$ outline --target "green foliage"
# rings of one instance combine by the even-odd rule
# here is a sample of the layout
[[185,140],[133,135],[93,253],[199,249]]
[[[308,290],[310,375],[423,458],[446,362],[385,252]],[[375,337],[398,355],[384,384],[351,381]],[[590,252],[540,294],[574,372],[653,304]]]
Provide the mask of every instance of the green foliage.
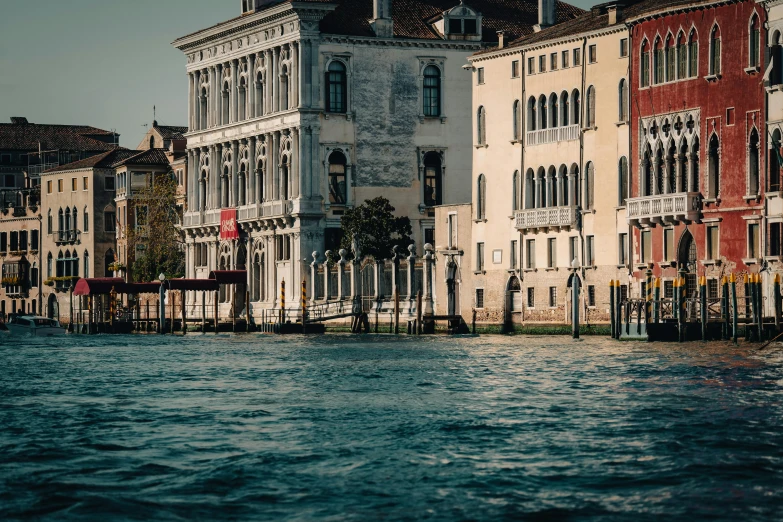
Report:
[[135,191],[133,200],[129,200],[129,216],[133,210],[130,206],[146,206],[146,212],[141,212],[144,221],[137,224],[137,228],[127,227],[128,253],[135,253],[137,246],[143,246],[143,253],[131,262],[131,273],[134,281],[144,282],[157,280],[160,273],[164,273],[167,278],[183,277],[185,272],[185,257],[180,230],[177,226],[179,219],[176,202],[177,190],[176,180],[170,172],[155,176],[153,185]]
[[347,211],[341,221],[343,235],[341,247],[353,254],[353,248],[354,240],[361,256],[371,256],[378,260],[391,258],[393,246],[397,245],[401,253],[405,256],[407,247],[413,243],[411,223],[409,217],[399,217],[394,215],[395,209],[385,197],[377,197]]

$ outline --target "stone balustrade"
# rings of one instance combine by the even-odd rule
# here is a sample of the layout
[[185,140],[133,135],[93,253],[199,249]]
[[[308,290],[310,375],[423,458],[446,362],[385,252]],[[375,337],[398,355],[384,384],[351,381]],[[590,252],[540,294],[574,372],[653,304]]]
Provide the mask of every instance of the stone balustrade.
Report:
[[576,226],[578,219],[578,211],[576,206],[561,206],[557,207],[542,208],[521,210],[515,213],[515,218],[516,228],[520,230],[559,228],[568,228]]
[[688,223],[700,220],[701,210],[701,195],[697,192],[682,192],[678,193],[661,194],[627,199],[626,214],[627,221],[631,226],[651,225],[669,223]]

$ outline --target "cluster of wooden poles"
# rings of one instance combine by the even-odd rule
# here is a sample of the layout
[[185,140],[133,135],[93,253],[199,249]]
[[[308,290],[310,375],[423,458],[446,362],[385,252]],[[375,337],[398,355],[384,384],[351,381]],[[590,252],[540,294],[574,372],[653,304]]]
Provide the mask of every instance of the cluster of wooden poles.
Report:
[[[648,325],[674,321],[678,328],[678,339],[681,343],[686,340],[688,318],[688,304],[699,304],[699,318],[702,340],[708,340],[709,309],[707,293],[707,279],[704,275],[698,279],[698,297],[688,298],[686,280],[682,275],[673,279],[672,318],[662,318],[661,279],[652,277],[652,272],[648,270],[646,274],[645,294],[642,305],[635,308],[637,332],[641,332],[640,323]],[[741,322],[737,291],[737,277],[733,274],[721,278],[720,317],[711,321],[721,325],[721,339],[737,341],[739,336],[739,322],[744,323],[745,339],[749,341],[760,341],[764,339],[764,295],[761,274],[743,274],[744,296],[744,314]],[[624,326],[628,335],[630,331],[631,316],[634,310],[628,301],[621,301],[621,283],[618,279],[609,282],[610,290],[610,321],[612,338],[620,339]],[[774,319],[768,325],[773,326],[776,334],[780,331],[780,321],[783,304],[780,291],[781,277],[776,273],[773,285]]]

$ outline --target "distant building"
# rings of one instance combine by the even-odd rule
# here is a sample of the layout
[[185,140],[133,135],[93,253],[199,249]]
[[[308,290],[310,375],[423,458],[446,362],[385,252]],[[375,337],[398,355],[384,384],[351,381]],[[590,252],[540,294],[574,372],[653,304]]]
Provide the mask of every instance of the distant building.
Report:
[[54,125],[29,123],[26,118],[13,117],[10,123],[0,124],[0,261],[2,265],[2,285],[0,289],[0,320],[4,320],[9,313],[39,313],[50,290],[41,291],[42,275],[42,241],[45,233],[41,219],[40,175],[44,171],[69,162],[82,160],[115,149],[119,138],[117,133],[93,127],[80,125]]
[[[252,315],[277,306],[278,289],[284,279],[291,289],[310,277],[311,252],[339,249],[341,216],[349,209],[375,196],[387,197],[400,215],[410,216],[420,256],[424,242],[434,242],[435,206],[470,201],[470,173],[474,144],[472,136],[471,75],[462,69],[468,56],[498,41],[498,31],[508,40],[532,33],[536,21],[534,0],[421,1],[393,6],[390,0],[348,0],[332,3],[311,1],[283,3],[242,0],[241,16],[176,40],[174,45],[186,54],[189,83],[188,193],[183,228],[186,234],[189,277],[206,277],[211,269],[247,269]],[[558,22],[583,13],[578,8],[558,2],[553,13]],[[222,227],[239,230],[238,240],[221,237]],[[232,298],[226,291],[221,313],[227,314]],[[244,309],[244,289],[240,288],[237,310]]]

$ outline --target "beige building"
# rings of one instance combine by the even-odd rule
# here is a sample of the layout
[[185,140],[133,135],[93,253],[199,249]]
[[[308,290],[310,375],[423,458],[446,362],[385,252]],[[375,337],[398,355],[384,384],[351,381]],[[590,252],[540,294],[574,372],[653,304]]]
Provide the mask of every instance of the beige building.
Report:
[[117,221],[115,199],[116,185],[115,166],[140,152],[123,149],[115,150],[45,171],[41,176],[41,211],[43,219],[42,251],[45,255],[43,281],[50,291],[44,303],[46,315],[68,322],[70,315],[70,289],[79,277],[114,277],[113,265],[117,260],[115,245],[115,235]]
[[[469,299],[481,322],[569,322],[570,282],[576,264],[583,291],[579,297],[588,321],[608,321],[608,284],[611,279],[628,280],[628,227],[623,206],[627,195],[629,137],[628,118],[628,31],[622,20],[622,13],[604,4],[570,21],[547,28],[543,22],[537,32],[506,45],[472,56],[474,124],[473,187],[471,246],[460,245],[471,259],[462,261],[463,273],[469,264],[473,282],[468,298],[463,287],[459,299]],[[552,20],[552,15],[542,12],[541,21]],[[449,224],[439,220],[438,226]]]
[[[417,245],[434,241],[435,206],[470,201],[470,167],[472,159],[470,74],[462,69],[468,56],[495,42],[497,30],[516,37],[533,32],[532,0],[477,0],[468,4],[421,1],[394,7],[390,0],[355,0],[337,3],[304,2],[270,3],[244,0],[240,17],[177,39],[173,44],[186,55],[189,81],[188,194],[183,226],[186,235],[188,277],[206,277],[213,269],[247,269],[252,315],[276,306],[282,280],[292,289],[309,278],[313,252],[339,249],[341,216],[350,208],[378,195],[387,197],[400,215],[410,216]],[[558,7],[560,20],[582,12],[562,2]],[[230,314],[232,296],[226,291],[220,313]],[[222,236],[222,227],[239,231],[239,238]],[[244,288],[239,289],[238,309],[244,309]]]

